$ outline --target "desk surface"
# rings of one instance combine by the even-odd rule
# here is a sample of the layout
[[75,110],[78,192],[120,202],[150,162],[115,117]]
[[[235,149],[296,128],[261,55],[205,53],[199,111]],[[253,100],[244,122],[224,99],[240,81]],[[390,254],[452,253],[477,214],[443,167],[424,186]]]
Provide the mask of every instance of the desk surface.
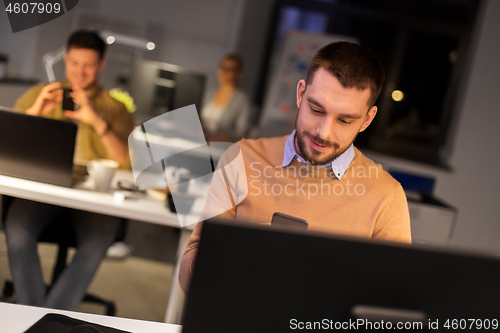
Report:
[[[134,198],[121,201],[115,199],[112,193],[101,193],[86,189],[84,184],[73,188],[69,188],[0,175],[0,194],[71,208],[147,222],[173,227],[181,228],[178,215],[170,212],[163,200],[140,194],[134,194]],[[176,261],[167,310],[166,320],[170,322],[178,322],[182,307],[183,295],[178,284],[178,276],[180,260]],[[176,257],[181,258],[191,231],[194,227],[204,206],[204,200],[200,199],[193,206],[192,213],[187,216],[183,216],[186,227],[181,231]],[[115,174],[114,183],[118,180],[133,180],[132,172],[120,171]],[[0,321],[0,331],[4,332],[1,327]]]
[[[4,194],[35,201],[88,211],[136,220],[180,228],[180,223],[176,214],[171,213],[166,206],[164,201],[145,195],[135,194],[133,198],[122,201],[116,200],[111,193],[101,193],[85,189],[85,186],[78,186],[75,188],[69,188],[0,175],[0,194]],[[119,171],[114,179],[125,180],[123,179],[133,180],[131,172],[123,171]]]
[[0,329],[2,333],[20,333],[25,331],[47,313],[56,313],[65,315],[74,318],[136,333],[181,333],[181,326],[177,325],[153,322],[114,317],[82,313],[27,306],[5,303],[0,303]]

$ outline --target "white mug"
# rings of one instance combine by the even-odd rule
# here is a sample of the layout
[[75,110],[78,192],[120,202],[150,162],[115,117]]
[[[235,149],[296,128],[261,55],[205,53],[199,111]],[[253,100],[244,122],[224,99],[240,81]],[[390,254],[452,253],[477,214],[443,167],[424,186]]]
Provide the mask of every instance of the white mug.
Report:
[[94,183],[95,190],[99,191],[104,192],[108,191],[115,172],[119,168],[119,163],[115,161],[106,159],[96,159],[88,162],[87,166],[87,170],[90,176]]

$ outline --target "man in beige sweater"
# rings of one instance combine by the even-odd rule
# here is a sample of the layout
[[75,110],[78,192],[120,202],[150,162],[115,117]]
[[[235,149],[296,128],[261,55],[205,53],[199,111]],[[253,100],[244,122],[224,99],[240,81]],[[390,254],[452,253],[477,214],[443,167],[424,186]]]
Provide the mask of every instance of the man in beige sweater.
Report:
[[[381,64],[371,51],[359,45],[343,42],[328,44],[317,52],[313,59],[305,81],[300,79],[297,88],[297,105],[299,109],[294,132],[290,136],[252,140],[242,140],[237,143],[243,158],[239,167],[219,168],[214,175],[205,211],[207,216],[213,216],[210,211],[220,211],[219,206],[228,205],[215,184],[226,183],[231,192],[230,199],[232,207],[218,217],[249,220],[264,224],[269,223],[276,211],[307,220],[310,230],[319,230],[327,232],[410,243],[411,238],[409,214],[406,198],[402,186],[378,165],[364,156],[353,144],[357,134],[368,127],[377,113],[377,108],[374,104],[382,88],[385,74]],[[194,230],[183,258],[180,274],[180,286],[187,291],[197,251],[202,224],[200,222]]]

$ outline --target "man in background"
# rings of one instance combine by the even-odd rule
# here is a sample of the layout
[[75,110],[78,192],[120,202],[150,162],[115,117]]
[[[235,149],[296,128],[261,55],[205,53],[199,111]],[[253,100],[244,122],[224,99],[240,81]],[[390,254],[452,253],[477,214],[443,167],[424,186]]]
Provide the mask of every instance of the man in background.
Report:
[[[118,218],[20,199],[14,199],[10,205],[5,223],[10,268],[16,291],[17,303],[22,304],[70,310],[77,310],[85,292],[114,238],[119,224]],[[82,30],[74,33],[69,38],[64,61],[67,81],[35,86],[20,97],[13,108],[31,115],[61,120],[70,120],[78,123],[78,130],[74,161],[78,164],[85,165],[87,161],[98,158],[113,159],[125,168],[130,167],[127,143],[128,136],[133,128],[133,121],[123,104],[110,97],[107,91],[97,84],[98,76],[105,64],[105,43],[96,32]],[[77,242],[77,251],[71,263],[63,272],[46,296],[40,262],[37,252],[37,239],[45,228],[61,219],[72,224]],[[62,110],[63,88],[71,88],[73,101],[80,107],[75,111]]]
[[[243,165],[235,168],[227,166],[219,169],[214,173],[204,213],[205,217],[211,217],[222,211],[221,207],[232,207],[217,217],[252,221],[263,224],[270,223],[275,212],[284,213],[307,221],[309,230],[313,230],[400,242],[411,242],[409,213],[405,194],[400,184],[378,165],[364,156],[353,144],[356,136],[370,125],[377,112],[375,104],[383,85],[385,74],[380,62],[371,51],[359,45],[345,42],[337,42],[325,46],[316,53],[309,68],[306,80],[300,80],[296,91],[298,111],[294,130],[289,136],[251,140],[242,140],[237,143],[243,157]],[[195,260],[203,222],[199,223],[193,232],[183,258],[180,273],[180,283],[183,290],[187,291]]]

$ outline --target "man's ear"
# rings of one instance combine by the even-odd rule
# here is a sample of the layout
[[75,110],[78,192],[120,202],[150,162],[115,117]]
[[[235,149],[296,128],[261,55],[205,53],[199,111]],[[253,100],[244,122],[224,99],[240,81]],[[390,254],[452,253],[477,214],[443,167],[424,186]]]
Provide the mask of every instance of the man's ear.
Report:
[[297,107],[300,108],[300,106],[306,87],[306,83],[303,79],[299,81],[297,87]]
[[371,123],[373,120],[376,114],[378,109],[377,106],[373,106],[367,113],[367,114],[363,123],[359,131],[360,132],[364,131]]

